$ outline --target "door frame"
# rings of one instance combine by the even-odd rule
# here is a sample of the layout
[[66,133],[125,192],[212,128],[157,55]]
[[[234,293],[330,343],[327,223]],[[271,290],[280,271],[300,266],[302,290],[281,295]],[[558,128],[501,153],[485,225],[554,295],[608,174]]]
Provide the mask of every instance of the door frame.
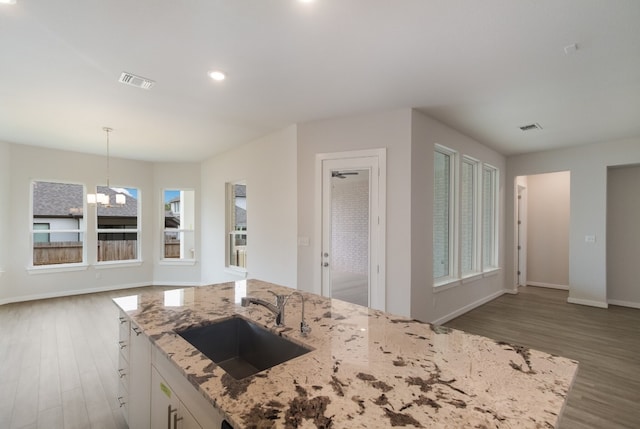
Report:
[[[376,309],[384,311],[386,307],[386,148],[375,149],[315,154],[315,177],[314,210],[315,215],[314,226],[314,267],[313,284],[315,293],[323,294],[322,280],[323,272],[322,268],[323,212],[323,165],[326,160],[344,160],[376,157],[378,162],[378,205],[377,209],[378,215],[378,223],[377,228],[371,228],[371,236],[369,242],[370,270],[369,280],[370,286],[369,297],[370,307]],[[371,180],[376,180],[376,177],[371,177]],[[370,223],[376,220],[370,218]],[[352,169],[358,169],[357,165]]]

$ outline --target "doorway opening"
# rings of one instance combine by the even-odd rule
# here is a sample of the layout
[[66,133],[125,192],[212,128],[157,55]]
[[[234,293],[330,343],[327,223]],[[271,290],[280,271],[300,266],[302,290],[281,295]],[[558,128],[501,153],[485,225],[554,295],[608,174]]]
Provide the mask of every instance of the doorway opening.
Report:
[[558,172],[515,177],[515,226],[514,237],[515,285],[520,286],[535,286],[569,290],[569,238],[570,216],[570,171]]
[[330,297],[381,310],[385,310],[385,253],[384,240],[385,234],[386,150],[376,150],[334,153],[317,155],[317,193],[320,197],[320,222],[317,226],[318,244],[319,288],[324,296]]

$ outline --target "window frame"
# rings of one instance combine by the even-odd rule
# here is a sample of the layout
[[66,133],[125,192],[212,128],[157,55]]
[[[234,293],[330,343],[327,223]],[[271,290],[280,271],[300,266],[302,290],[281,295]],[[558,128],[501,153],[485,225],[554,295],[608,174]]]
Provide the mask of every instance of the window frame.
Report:
[[[99,217],[98,209],[99,204],[95,204],[95,225],[95,264],[96,268],[101,268],[116,265],[120,266],[125,265],[138,265],[142,263],[142,230],[141,226],[142,212],[142,206],[141,202],[142,192],[140,188],[131,186],[109,186],[110,189],[125,189],[129,190],[136,189],[136,228],[99,228]],[[98,260],[99,256],[98,247],[100,234],[136,234],[136,258],[132,259],[112,260],[106,260],[102,261]],[[99,184],[96,188],[96,194],[100,192],[98,188],[104,188],[108,186]]]
[[[248,224],[246,225],[244,230],[236,230],[235,219],[236,219],[235,210],[236,205],[235,202],[236,197],[235,192],[235,185],[245,185],[245,205],[248,200],[246,192],[247,188],[247,183],[245,179],[233,181],[225,183],[225,268],[230,271],[244,274],[248,272],[246,253],[246,248],[245,251],[245,266],[231,264],[231,236],[244,235],[245,237],[245,242],[248,238]],[[248,208],[245,209],[248,214]]]
[[[481,268],[483,273],[494,271],[499,269],[499,194],[499,183],[500,175],[499,169],[488,163],[484,163],[482,169],[482,185],[483,189],[482,198],[482,253]],[[485,188],[485,173],[490,172],[492,181],[491,192],[491,199],[488,203],[491,207],[491,212],[492,218],[490,223],[492,230],[489,238],[487,236],[485,226],[486,208],[487,204]],[[488,247],[490,248],[490,261],[488,265],[486,262],[486,243],[488,239],[491,241]]]
[[[481,245],[482,241],[481,228],[481,218],[482,214],[480,206],[480,199],[482,196],[480,169],[480,161],[464,154],[462,157],[460,173],[460,216],[459,220],[460,238],[459,242],[460,264],[460,270],[459,277],[464,279],[481,273],[481,268],[482,262],[480,258],[482,250]],[[470,260],[471,264],[468,270],[465,270],[463,259],[463,254],[465,247],[463,242],[464,238],[463,211],[464,204],[463,200],[465,183],[464,176],[464,165],[466,164],[472,167],[471,177],[473,181],[471,187],[472,197],[471,206],[472,210],[471,219],[471,255]]]
[[[195,225],[196,219],[196,192],[194,188],[172,187],[168,187],[161,190],[161,222],[162,228],[160,241],[161,245],[160,254],[160,264],[165,265],[193,265],[196,261],[196,253],[195,255],[196,243]],[[166,228],[166,208],[165,195],[167,191],[176,191],[180,193],[180,205],[183,209],[185,204],[184,192],[193,192],[193,206],[191,210],[193,213],[193,220],[191,228],[184,228],[181,218],[180,228]],[[180,242],[184,245],[184,233],[190,233],[193,235],[193,248],[192,257],[177,257],[179,258],[166,257],[166,241],[167,233],[174,233],[179,234],[182,238]],[[181,216],[183,210],[181,208]]]
[[[76,182],[68,181],[40,179],[32,179],[29,184],[29,211],[30,215],[29,236],[29,247],[30,251],[29,262],[27,269],[28,272],[53,272],[82,270],[88,268],[87,259],[87,225],[86,218],[87,206],[85,197],[86,193],[86,188],[84,184]],[[80,186],[82,189],[82,194],[81,198],[82,204],[82,216],[78,218],[78,228],[52,229],[50,222],[46,222],[36,221],[42,218],[35,218],[34,212],[35,208],[34,199],[35,195],[34,186],[37,183],[50,183],[64,185]],[[70,233],[77,234],[80,243],[82,243],[82,258],[80,262],[74,262],[51,264],[34,264],[34,256],[35,234],[47,234],[49,244],[51,241],[51,235],[58,233]],[[44,229],[36,229],[36,225],[48,224],[48,228]]]
[[[434,144],[434,164],[436,152],[449,157],[449,166],[448,223],[448,254],[447,256],[449,269],[447,274],[439,277],[435,277],[435,263],[434,266],[434,286],[439,286],[447,284],[458,279],[458,258],[456,254],[458,247],[456,244],[458,241],[457,214],[458,202],[458,179],[458,152],[445,146],[438,144]],[[435,201],[436,197],[435,190],[435,163],[434,165],[434,184],[433,205],[435,210]],[[433,220],[433,232],[434,230],[433,240],[435,245],[435,231],[436,227],[435,222],[436,218],[434,215]],[[434,258],[435,260],[435,251],[433,253]]]

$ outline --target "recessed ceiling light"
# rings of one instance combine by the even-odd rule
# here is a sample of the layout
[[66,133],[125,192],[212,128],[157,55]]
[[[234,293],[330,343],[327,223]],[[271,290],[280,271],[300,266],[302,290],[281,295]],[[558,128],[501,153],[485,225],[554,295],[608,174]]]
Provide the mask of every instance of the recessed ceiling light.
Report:
[[5,4],[16,4],[16,0],[0,0],[0,3]]
[[222,72],[218,70],[213,70],[208,73],[211,79],[215,80],[216,81],[221,81],[225,79],[226,77],[226,75]]
[[311,3],[315,1],[316,0],[299,0],[299,2],[304,3]]

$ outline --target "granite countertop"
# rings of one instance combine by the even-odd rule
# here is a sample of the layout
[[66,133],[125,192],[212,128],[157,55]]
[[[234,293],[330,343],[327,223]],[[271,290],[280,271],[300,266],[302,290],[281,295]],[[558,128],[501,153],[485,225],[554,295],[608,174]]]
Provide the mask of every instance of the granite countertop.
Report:
[[[151,291],[114,300],[205,397],[223,412],[234,428],[292,428],[299,427],[352,428],[392,427],[549,428],[557,424],[578,367],[576,361],[462,332],[432,325],[305,292],[305,317],[313,331],[305,338],[296,328],[300,323],[300,300],[293,296],[286,305],[286,328],[274,328],[274,315],[263,306],[240,307],[240,297],[247,295],[273,301],[270,291],[286,294],[292,289],[256,280],[169,291]],[[244,317],[311,348],[311,352],[242,380],[237,381],[174,332],[234,315]]]

